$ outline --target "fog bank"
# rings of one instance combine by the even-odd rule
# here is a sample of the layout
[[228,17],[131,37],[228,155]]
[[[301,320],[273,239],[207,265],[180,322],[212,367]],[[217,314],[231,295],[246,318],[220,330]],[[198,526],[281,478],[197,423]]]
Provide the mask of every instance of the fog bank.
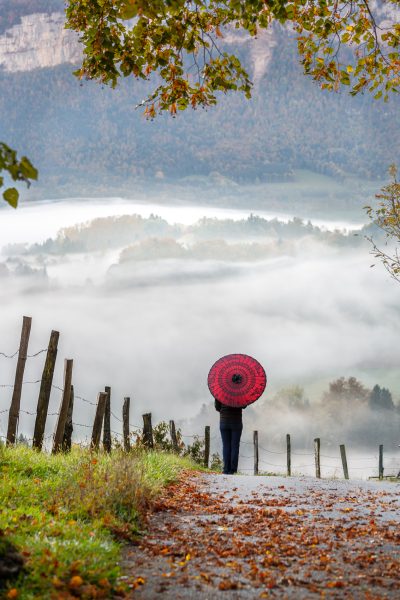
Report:
[[[40,254],[43,270],[40,275],[13,272],[15,261],[38,261],[38,254],[27,253],[23,258],[2,256],[3,266],[11,272],[0,278],[0,295],[2,323],[0,351],[11,355],[18,347],[22,315],[33,316],[30,353],[46,347],[51,328],[61,332],[58,358],[54,384],[62,387],[63,358],[74,358],[73,380],[77,395],[95,403],[98,392],[108,385],[112,388],[113,412],[120,417],[124,395],[132,398],[132,424],[141,426],[141,413],[151,411],[155,421],[173,419],[184,422],[186,433],[202,432],[201,406],[212,401],[206,384],[208,370],[217,358],[225,354],[241,352],[255,356],[266,368],[268,383],[263,399],[245,415],[250,431],[258,421],[266,442],[278,447],[297,419],[297,412],[272,407],[271,400],[280,388],[290,385],[303,385],[312,404],[318,404],[329,382],[340,377],[356,376],[370,389],[376,384],[389,388],[398,404],[400,393],[398,373],[400,323],[399,288],[380,267],[370,268],[371,259],[365,246],[357,248],[327,244],[312,233],[281,243],[281,250],[257,261],[206,259],[164,259],[134,260],[122,265],[119,278],[112,277],[110,267],[118,264],[120,249],[60,255]],[[336,421],[328,407],[325,416],[318,421],[318,428],[305,424],[306,436],[326,435]],[[77,399],[74,420],[82,425],[93,423],[94,406]],[[23,387],[22,409],[35,412],[39,384],[33,383]],[[45,354],[27,360],[25,381],[40,380]],[[12,384],[16,360],[0,357],[0,385]],[[12,388],[2,387],[0,391],[0,411],[9,408]],[[33,416],[21,414],[20,431],[32,434]],[[49,413],[58,411],[60,392],[54,388]],[[80,426],[75,429],[75,439],[84,439],[90,429]],[[211,411],[208,418],[214,430],[217,426],[217,414]],[[5,434],[6,416],[0,413],[0,434]],[[113,416],[112,429],[120,433],[122,425]],[[51,434],[55,416],[48,421],[47,434]],[[31,213],[39,220],[42,208]],[[371,430],[371,444],[376,442]]]

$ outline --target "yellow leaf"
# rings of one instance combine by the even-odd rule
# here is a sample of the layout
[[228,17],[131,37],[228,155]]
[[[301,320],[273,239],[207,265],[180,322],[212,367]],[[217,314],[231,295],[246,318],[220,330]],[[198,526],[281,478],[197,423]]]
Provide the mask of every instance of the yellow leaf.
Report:
[[77,576],[73,576],[70,580],[69,585],[71,588],[76,588],[80,587],[83,583],[83,580],[79,575],[75,575]]
[[52,580],[52,583],[55,588],[59,588],[63,587],[64,583],[56,576],[54,576]]

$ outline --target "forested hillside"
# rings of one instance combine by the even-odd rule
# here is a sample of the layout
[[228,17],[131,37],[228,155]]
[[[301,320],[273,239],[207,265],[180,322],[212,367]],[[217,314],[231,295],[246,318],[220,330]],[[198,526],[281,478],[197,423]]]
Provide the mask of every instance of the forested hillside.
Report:
[[[302,168],[339,177],[351,175],[363,178],[383,177],[390,163],[400,155],[400,123],[398,115],[399,101],[392,97],[388,103],[374,101],[369,95],[354,98],[343,92],[339,94],[324,92],[303,73],[298,61],[295,42],[286,31],[276,27],[270,37],[258,43],[256,59],[250,42],[236,41],[250,73],[254,74],[263,49],[272,56],[254,88],[252,100],[247,101],[238,95],[223,97],[219,106],[208,111],[189,111],[175,118],[164,116],[148,122],[135,107],[149,92],[149,84],[130,79],[114,91],[91,82],[80,82],[72,75],[73,67],[68,65],[17,73],[0,73],[0,113],[2,117],[1,137],[28,154],[40,171],[42,184],[51,190],[62,184],[78,185],[82,182],[114,188],[120,181],[160,178],[173,179],[193,175],[207,175],[217,172],[238,182],[289,180],[294,169]],[[52,10],[59,2],[12,2],[0,2],[1,27],[15,23],[24,11],[32,12],[34,5],[39,10]]]

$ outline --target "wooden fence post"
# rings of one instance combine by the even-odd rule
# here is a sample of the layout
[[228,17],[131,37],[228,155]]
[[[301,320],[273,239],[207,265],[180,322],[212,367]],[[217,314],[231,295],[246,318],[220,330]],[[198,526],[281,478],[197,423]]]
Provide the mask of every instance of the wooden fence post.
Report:
[[315,464],[316,472],[316,476],[317,478],[321,478],[320,462],[320,438],[315,438],[314,441]]
[[340,450],[342,463],[344,475],[345,479],[349,479],[348,469],[346,453],[345,446],[343,443],[341,446],[340,444]]
[[64,437],[65,427],[67,419],[70,402],[73,363],[73,359],[65,359],[64,379],[63,394],[60,406],[58,418],[53,443],[52,454],[59,452],[62,448],[62,445]]
[[256,431],[253,431],[253,436],[254,456],[254,475],[258,475],[259,469],[259,459],[258,438],[258,431],[254,430]]
[[71,449],[72,442],[73,424],[72,415],[73,417],[74,397],[74,387],[75,386],[71,385],[70,399],[69,404],[63,439],[62,444],[62,448],[64,452],[69,452]]
[[108,385],[105,388],[105,393],[107,394],[107,398],[105,408],[104,416],[103,437],[103,447],[106,452],[111,453],[111,427],[110,423],[111,409],[111,389]]
[[19,417],[20,406],[22,390],[23,378],[26,360],[32,320],[32,318],[24,316],[23,319],[16,371],[12,399],[9,414],[7,434],[6,441],[7,445],[13,445],[15,442],[17,432]]
[[382,480],[383,478],[384,471],[383,462],[383,445],[379,445],[379,479]]
[[174,452],[178,452],[179,450],[177,437],[175,424],[173,420],[170,420],[169,423],[170,435]]
[[209,465],[210,449],[210,426],[205,426],[205,440],[204,461],[204,465],[207,469]]
[[131,448],[130,443],[130,436],[129,438],[130,433],[129,429],[130,407],[130,397],[125,397],[123,407],[123,436],[124,448],[125,452],[129,452]]
[[151,449],[154,447],[153,432],[151,418],[151,413],[147,413],[142,415],[143,419],[143,442],[146,447]]
[[290,477],[291,475],[291,441],[290,434],[287,434],[286,436],[287,456],[287,476]]
[[48,409],[55,366],[58,348],[59,332],[53,330],[51,333],[44,367],[43,370],[40,390],[38,400],[33,439],[33,447],[40,451],[42,449],[43,441]]
[[98,451],[99,447],[104,416],[107,398],[107,392],[100,392],[98,395],[98,400],[94,422],[93,426],[91,442],[91,449]]

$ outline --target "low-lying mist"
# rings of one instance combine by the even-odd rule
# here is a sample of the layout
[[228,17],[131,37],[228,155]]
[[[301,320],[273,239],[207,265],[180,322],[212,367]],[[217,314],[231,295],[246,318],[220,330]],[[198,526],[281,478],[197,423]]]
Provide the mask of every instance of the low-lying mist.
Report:
[[[141,425],[141,414],[151,410],[154,421],[176,419],[185,434],[203,433],[204,424],[212,425],[214,449],[219,449],[218,421],[206,383],[209,368],[221,355],[238,352],[254,355],[265,367],[269,382],[262,399],[246,410],[244,440],[250,441],[252,429],[259,429],[261,446],[281,452],[286,433],[291,433],[298,448],[312,448],[312,439],[318,435],[329,449],[344,443],[355,449],[376,448],[380,442],[395,450],[398,443],[400,384],[398,375],[400,322],[399,287],[378,264],[373,270],[368,244],[350,234],[325,231],[297,220],[284,224],[255,218],[239,221],[206,220],[183,227],[162,219],[129,217],[121,220],[99,220],[90,226],[71,228],[33,245],[4,246],[0,266],[1,338],[0,351],[11,355],[18,347],[22,315],[33,316],[29,354],[46,347],[52,328],[61,332],[54,385],[62,387],[63,358],[74,358],[73,382],[76,394],[93,402],[106,384],[112,387],[112,412],[120,418],[124,396],[131,396],[131,424]],[[356,377],[369,393],[376,384],[391,391],[394,407],[384,409],[351,399],[339,410],[326,395],[330,383],[340,378]],[[77,398],[74,411],[75,439],[82,440],[89,435],[95,407]],[[39,383],[26,383],[23,388],[22,409],[35,413]],[[24,378],[26,382],[40,380],[45,353],[28,359]],[[16,360],[0,356],[0,385],[13,384]],[[302,387],[303,401],[298,406],[280,394],[283,388]],[[20,431],[32,437],[34,416],[21,413]],[[9,408],[12,387],[0,387],[0,411]],[[49,413],[57,412],[61,393],[54,388]],[[7,412],[0,415],[0,434],[5,435]],[[121,432],[121,423],[112,416],[112,430]],[[55,421],[55,415],[48,419],[47,434],[51,434]]]

